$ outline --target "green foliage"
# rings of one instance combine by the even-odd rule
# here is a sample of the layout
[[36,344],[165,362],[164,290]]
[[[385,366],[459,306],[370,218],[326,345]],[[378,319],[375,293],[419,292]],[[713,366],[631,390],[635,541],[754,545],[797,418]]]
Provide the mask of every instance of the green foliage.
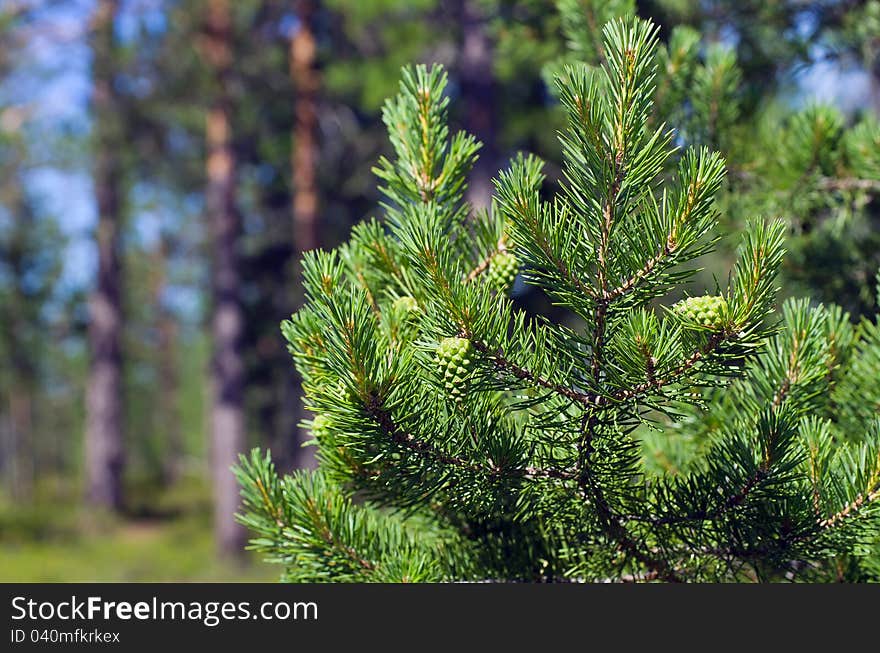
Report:
[[396,299],[392,305],[392,310],[398,314],[402,318],[408,318],[410,315],[419,311],[419,307],[417,301],[413,298],[409,296],[403,296]]
[[741,76],[734,51],[719,44],[712,44],[707,50],[704,63],[696,66],[690,91],[690,100],[693,111],[692,127],[692,140],[717,148],[724,147],[723,138],[734,124],[739,116],[739,108],[738,95],[740,91]]
[[569,50],[582,61],[601,61],[605,58],[604,39],[602,28],[610,20],[635,13],[635,3],[631,0],[616,0],[601,2],[590,0],[559,0],[557,4],[561,18],[562,30],[567,40]]
[[[247,508],[241,519],[258,535],[252,545],[285,566],[286,580],[582,579],[739,580],[834,576],[829,555],[846,556],[859,571],[877,528],[878,469],[876,428],[852,445],[831,436],[830,416],[844,418],[839,406],[820,412],[815,402],[835,374],[837,356],[874,347],[868,327],[856,337],[841,313],[789,304],[780,330],[773,325],[774,277],[782,261],[782,223],[751,221],[726,288],[663,311],[664,298],[693,274],[693,260],[712,250],[724,163],[706,148],[675,152],[668,130],[652,122],[657,66],[656,30],[650,23],[626,18],[605,26],[602,67],[566,66],[557,83],[569,124],[561,135],[565,178],[555,198],[542,198],[542,162],[520,155],[499,175],[493,211],[469,214],[462,187],[478,145],[466,135],[447,133],[443,72],[438,67],[405,69],[398,96],[386,104],[384,115],[396,156],[377,166],[386,199],[384,223],[366,222],[337,252],[307,254],[303,263],[308,302],[282,328],[305,384],[307,408],[322,418],[316,433],[320,471],[280,479],[267,456],[254,452],[238,469]],[[584,320],[577,330],[525,313],[489,284],[477,282],[501,251],[514,254],[526,281]],[[676,473],[658,473],[657,462],[677,455],[685,460]],[[675,441],[688,423],[700,432],[685,436],[694,446],[682,450]],[[399,308],[405,296],[420,307],[413,321]],[[819,466],[807,464],[813,442]],[[706,410],[715,420],[693,418]]]
[[849,51],[854,51],[857,56],[869,69],[880,60],[880,45],[876,36],[880,31],[880,0],[867,0],[866,2],[852,3],[843,14],[840,20],[840,27],[833,39],[837,46]]
[[[874,310],[872,275],[880,263],[877,221],[878,176],[877,171],[880,131],[875,117],[867,114],[850,126],[838,109],[814,104],[796,112],[774,110],[762,77],[770,68],[808,57],[806,42],[793,34],[786,39],[768,38],[766,34],[793,21],[799,10],[794,3],[745,3],[755,7],[730,7],[715,19],[701,14],[699,9],[682,10],[678,3],[662,2],[658,6],[678,20],[697,25],[716,35],[725,25],[735,27],[740,38],[735,49],[714,41],[705,41],[697,29],[682,23],[671,28],[666,44],[660,46],[653,120],[672,126],[678,143],[704,144],[727,155],[731,176],[718,200],[726,210],[725,226],[739,230],[754,214],[783,216],[789,224],[788,256],[782,273],[790,294],[809,293],[824,301],[841,303],[856,319]],[[829,38],[835,57],[856,47],[870,69],[878,54],[863,30],[875,21],[880,3],[872,2],[862,8],[855,6],[826,11],[824,5],[814,26],[816,40]],[[597,11],[631,13],[627,3],[562,2],[557,2],[571,51],[564,59],[594,66],[603,60],[590,24]],[[554,62],[547,71],[559,73],[559,64]]]
[[[737,453],[728,449],[730,440],[764,423],[777,429],[758,442],[763,458],[746,458],[737,483],[746,481],[749,496],[737,501],[735,510],[758,510],[765,539],[762,544],[748,543],[751,573],[767,579],[785,570],[785,578],[805,580],[839,579],[851,581],[877,579],[880,543],[877,519],[880,494],[880,441],[880,400],[876,380],[880,366],[880,344],[876,323],[865,321],[855,330],[839,307],[810,306],[808,302],[790,300],[783,306],[781,330],[748,365],[745,375],[723,390],[706,392],[705,406],[691,405],[670,432],[645,434],[642,453],[663,485],[677,486],[682,478],[698,475],[713,455],[745,455],[746,443],[741,441]],[[699,512],[712,502],[694,485],[683,491],[680,500]],[[672,452],[663,443],[671,434],[679,444]],[[731,554],[725,562],[732,567],[742,564]],[[764,505],[752,502],[765,491]],[[666,450],[662,459],[654,454],[659,449]]]
[[426,17],[438,8],[438,0],[327,0],[326,7],[338,14],[339,28],[348,43],[328,61],[325,80],[330,90],[336,95],[355,95],[357,105],[367,111],[376,111],[381,107],[385,98],[393,92],[398,72],[406,62],[419,58],[426,45],[439,40]]
[[752,152],[739,152],[737,165],[742,169],[724,201],[734,221],[755,211],[786,216],[791,235],[788,242],[790,253],[785,268],[790,292],[808,292],[823,301],[840,303],[855,319],[874,313],[876,306],[873,276],[880,263],[876,202],[880,188],[878,161],[880,128],[875,118],[867,115],[850,127],[837,109],[821,105],[811,105],[793,114],[777,117],[769,116],[759,124],[757,142],[779,142],[778,148],[759,147]]
[[286,565],[283,580],[291,582],[305,581],[368,582],[426,582],[437,581],[455,572],[454,562],[458,554],[441,531],[432,530],[429,521],[411,517],[407,519],[381,512],[369,506],[356,506],[340,487],[325,480],[321,473],[299,473],[281,479],[270,460],[254,451],[250,459],[243,458],[238,474],[245,482],[244,506],[250,513],[241,521],[262,536],[251,543],[254,550],[269,554],[269,559]]
[[[704,144],[716,149],[722,147],[740,113],[739,98],[742,75],[734,51],[717,43],[701,44],[701,36],[697,31],[685,25],[678,25],[673,28],[666,44],[658,44],[658,63],[655,73],[656,86],[652,119],[666,122],[677,130],[677,137],[690,144]],[[547,66],[547,76],[558,75],[564,63],[578,62],[593,67],[603,64],[606,56],[602,42],[602,26],[611,19],[635,15],[634,2],[602,2],[591,0],[558,0],[557,5],[568,47],[568,54]]]

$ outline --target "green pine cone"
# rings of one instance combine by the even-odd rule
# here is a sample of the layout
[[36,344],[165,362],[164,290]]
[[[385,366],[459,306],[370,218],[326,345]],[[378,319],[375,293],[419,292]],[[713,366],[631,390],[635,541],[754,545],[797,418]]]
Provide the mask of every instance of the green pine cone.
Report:
[[475,361],[473,346],[469,340],[457,337],[449,337],[442,340],[436,350],[436,361],[441,375],[444,381],[444,387],[451,396],[458,398],[462,397],[466,389],[468,378],[474,367]]
[[393,302],[392,309],[394,312],[400,315],[405,315],[418,312],[420,308],[417,301],[412,296],[403,296],[398,298]]
[[675,304],[671,309],[677,314],[686,320],[691,328],[710,329],[716,329],[723,326],[727,303],[723,296],[706,295],[694,297],[689,297]]
[[333,389],[333,393],[336,399],[341,403],[358,403],[358,398],[356,394],[348,389],[346,385],[342,379],[339,379]]
[[519,271],[519,263],[517,257],[513,254],[507,251],[503,251],[495,254],[491,259],[487,274],[487,281],[493,288],[505,293],[509,292]]
[[320,440],[327,436],[332,422],[330,418],[323,414],[318,414],[313,418],[311,426],[311,431],[314,437],[318,440]]

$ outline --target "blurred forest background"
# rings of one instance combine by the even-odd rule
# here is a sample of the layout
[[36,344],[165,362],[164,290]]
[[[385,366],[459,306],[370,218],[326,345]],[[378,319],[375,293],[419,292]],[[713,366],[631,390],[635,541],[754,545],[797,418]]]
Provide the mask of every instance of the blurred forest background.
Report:
[[[381,102],[395,91],[402,63],[439,61],[450,70],[453,126],[471,131],[484,145],[468,191],[474,205],[487,205],[495,172],[519,149],[559,161],[554,129],[562,123],[546,74],[565,58],[590,56],[551,0],[0,0],[0,581],[179,580],[269,580],[276,571],[242,554],[246,535],[233,520],[239,492],[228,469],[239,453],[257,445],[268,448],[281,469],[313,465],[294,370],[278,328],[301,301],[297,262],[300,252],[341,243],[352,224],[380,210],[372,166],[389,149],[381,119]],[[852,162],[880,160],[877,151],[834,158],[848,128],[861,129],[860,147],[880,147],[870,117],[880,111],[880,2],[836,0],[646,0],[635,3],[639,14],[657,21],[666,42],[675,26],[689,25],[699,32],[706,65],[679,90],[708,102],[718,121],[705,127],[700,140],[724,151],[732,166],[723,222],[732,231],[750,213],[783,214],[792,224],[784,292],[838,301],[857,318],[875,311],[873,280],[880,261],[880,169],[867,173]],[[580,9],[582,34],[597,34],[613,1],[561,0]],[[793,157],[798,142],[823,140],[822,156]],[[701,279],[724,273],[730,251],[722,247]]]

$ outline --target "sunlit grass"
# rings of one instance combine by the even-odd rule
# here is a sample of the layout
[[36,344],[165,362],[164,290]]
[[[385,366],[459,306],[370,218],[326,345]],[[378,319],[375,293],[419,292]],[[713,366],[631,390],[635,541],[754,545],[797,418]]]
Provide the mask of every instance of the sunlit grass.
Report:
[[222,560],[217,556],[212,538],[210,503],[203,483],[189,481],[170,491],[147,491],[142,488],[130,507],[131,517],[121,519],[93,513],[56,497],[42,497],[33,505],[15,506],[7,502],[0,504],[0,582],[197,582],[275,581],[280,569],[249,556],[240,562]]

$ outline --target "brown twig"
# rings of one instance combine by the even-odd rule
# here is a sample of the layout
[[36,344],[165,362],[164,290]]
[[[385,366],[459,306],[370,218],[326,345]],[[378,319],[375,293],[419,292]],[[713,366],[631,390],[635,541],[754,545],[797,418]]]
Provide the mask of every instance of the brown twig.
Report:
[[498,254],[507,251],[507,247],[503,238],[499,240],[496,248],[483,258],[463,279],[463,283],[467,284],[475,280],[480,275],[486,271],[489,267],[493,258]]
[[433,445],[417,438],[412,434],[400,428],[390,415],[383,407],[379,398],[374,396],[367,401],[365,407],[369,415],[394,442],[418,454],[432,458],[439,462],[473,472],[495,477],[508,475],[513,478],[520,477],[535,479],[540,478],[550,478],[562,480],[570,480],[575,478],[575,474],[562,470],[528,467],[511,470],[505,470],[495,467],[489,467],[467,459],[444,452]]
[[832,527],[842,520],[846,518],[853,513],[858,511],[864,504],[877,500],[880,496],[880,486],[872,492],[866,495],[860,493],[852,502],[848,504],[841,510],[827,518],[820,521],[820,527],[824,529]]
[[530,226],[532,234],[535,238],[535,242],[543,253],[563,278],[567,282],[574,288],[588,297],[596,299],[596,293],[594,289],[586,284],[570,270],[566,264],[553,250],[544,232],[540,230],[537,219],[529,210],[525,199],[520,197],[513,208],[517,211],[522,219]]
[[484,343],[478,340],[471,339],[472,344],[476,350],[490,358],[496,367],[521,380],[527,381],[533,384],[553,391],[567,398],[587,406],[601,405],[603,399],[601,396],[579,392],[567,386],[555,383],[536,374],[527,369],[517,365],[505,357],[504,352],[500,349],[492,350]]
[[310,496],[307,500],[307,509],[314,521],[321,524],[319,534],[324,541],[331,547],[343,553],[364,569],[368,571],[375,571],[377,564],[364,558],[351,546],[338,541],[328,527],[322,518],[313,499]]
[[580,476],[578,484],[585,499],[594,506],[598,514],[600,526],[607,536],[614,541],[631,556],[646,567],[655,578],[669,582],[677,583],[683,580],[667,561],[642,550],[608,503],[600,486],[596,481],[591,470],[591,458],[593,450],[593,431],[597,423],[593,416],[585,419],[586,430],[579,446],[579,464]]
[[684,361],[666,376],[649,379],[642,383],[627,389],[620,390],[614,393],[613,399],[620,401],[626,401],[651,390],[658,389],[675,381],[684,373],[691,369],[701,360],[710,353],[726,338],[726,334],[715,334],[708,339],[707,344],[695,351]]
[[627,293],[633,289],[654,270],[661,261],[673,251],[674,247],[667,241],[659,253],[647,260],[644,266],[618,286],[611,290],[605,295],[605,299],[610,302]]

